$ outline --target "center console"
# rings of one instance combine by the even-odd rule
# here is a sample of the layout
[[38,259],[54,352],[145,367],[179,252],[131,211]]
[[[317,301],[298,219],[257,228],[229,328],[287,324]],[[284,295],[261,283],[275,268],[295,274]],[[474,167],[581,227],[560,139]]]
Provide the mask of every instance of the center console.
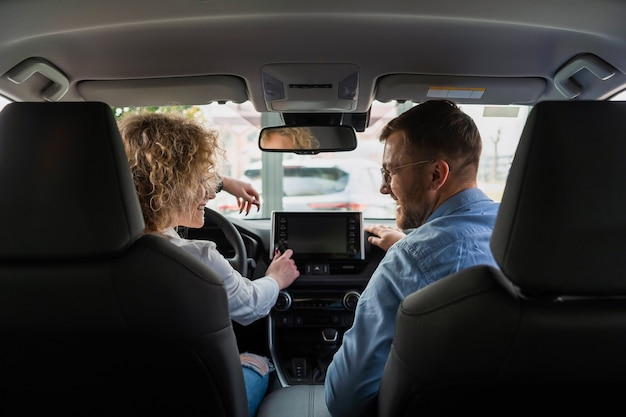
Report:
[[321,292],[298,290],[280,293],[278,303],[270,315],[270,337],[272,354],[277,370],[277,376],[283,386],[303,384],[320,384],[324,382],[327,366],[341,343],[345,331],[352,325],[356,304],[360,295],[360,289],[346,289],[345,291],[331,292]]
[[281,385],[285,386],[305,384],[323,384],[327,367],[342,341],[343,335],[352,325],[355,309],[361,293],[383,254],[376,254],[374,262],[369,262],[365,253],[372,249],[365,242],[362,213],[358,212],[273,212],[272,217],[270,259],[276,251],[293,250],[293,258],[302,275],[288,288],[280,292],[278,299],[269,317],[269,336],[271,353]]

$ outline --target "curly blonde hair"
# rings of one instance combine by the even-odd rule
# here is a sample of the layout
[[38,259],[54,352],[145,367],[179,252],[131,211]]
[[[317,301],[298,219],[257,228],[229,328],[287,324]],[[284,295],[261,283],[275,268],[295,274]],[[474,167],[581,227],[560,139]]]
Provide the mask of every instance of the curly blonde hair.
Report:
[[223,156],[223,151],[219,146],[217,131],[207,129],[195,120],[173,113],[142,113],[127,115],[118,123],[142,210],[147,232],[159,232],[176,225],[177,216],[189,210],[190,205],[196,204],[201,185],[214,192],[220,179],[217,170],[218,156]]
[[310,129],[306,127],[285,127],[283,128],[274,128],[270,130],[264,130],[262,134],[261,141],[262,146],[267,139],[269,134],[277,134],[291,139],[295,149],[318,149],[320,146],[319,142]]

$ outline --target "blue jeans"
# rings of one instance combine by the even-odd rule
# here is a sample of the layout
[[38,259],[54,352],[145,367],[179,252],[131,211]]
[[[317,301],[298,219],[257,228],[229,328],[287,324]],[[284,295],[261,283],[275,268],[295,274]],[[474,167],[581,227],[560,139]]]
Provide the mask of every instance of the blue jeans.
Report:
[[269,367],[269,371],[264,373],[259,372],[259,370],[254,367],[247,364],[242,364],[242,368],[248,403],[249,417],[255,417],[262,400],[266,393],[269,381],[269,374],[274,368],[270,361],[266,361]]

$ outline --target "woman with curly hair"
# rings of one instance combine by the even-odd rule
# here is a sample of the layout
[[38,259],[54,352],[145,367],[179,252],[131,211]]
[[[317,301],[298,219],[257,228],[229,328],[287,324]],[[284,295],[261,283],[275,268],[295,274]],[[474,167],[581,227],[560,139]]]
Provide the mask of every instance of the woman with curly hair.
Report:
[[[200,228],[204,223],[204,209],[209,200],[215,197],[221,186],[221,179],[217,172],[217,159],[224,155],[219,146],[217,132],[205,128],[194,120],[172,113],[127,114],[120,122],[119,126],[146,225],[146,232],[160,235],[197,257],[223,278],[227,292],[231,318],[244,326],[267,315],[275,303],[280,290],[288,286],[300,275],[291,256],[293,252],[289,249],[282,254],[277,253],[267,269],[266,276],[253,280],[243,277],[216,248],[216,243],[204,240],[182,239],[176,231],[177,226]],[[250,416],[254,415],[267,389],[269,371],[273,368],[267,359],[254,354],[244,353],[241,357],[244,370]],[[224,189],[237,197],[240,209],[250,210],[251,205],[258,205],[258,194],[249,184],[231,179],[224,180]]]

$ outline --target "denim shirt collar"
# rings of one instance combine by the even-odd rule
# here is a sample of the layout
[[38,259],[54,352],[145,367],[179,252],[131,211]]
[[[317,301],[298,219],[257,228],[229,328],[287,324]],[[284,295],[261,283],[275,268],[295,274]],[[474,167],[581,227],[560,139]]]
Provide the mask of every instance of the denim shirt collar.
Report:
[[437,218],[464,211],[469,206],[480,201],[492,201],[483,191],[478,188],[469,188],[455,194],[442,203],[428,218],[425,223],[427,223]]

